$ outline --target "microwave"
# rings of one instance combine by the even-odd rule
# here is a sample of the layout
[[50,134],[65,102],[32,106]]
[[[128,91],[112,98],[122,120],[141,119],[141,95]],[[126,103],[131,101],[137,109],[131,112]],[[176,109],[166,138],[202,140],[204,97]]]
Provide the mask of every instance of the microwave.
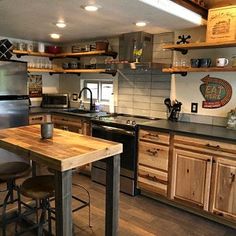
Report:
[[68,108],[69,106],[69,96],[68,94],[56,93],[54,94],[42,94],[42,100],[41,107],[46,108]]

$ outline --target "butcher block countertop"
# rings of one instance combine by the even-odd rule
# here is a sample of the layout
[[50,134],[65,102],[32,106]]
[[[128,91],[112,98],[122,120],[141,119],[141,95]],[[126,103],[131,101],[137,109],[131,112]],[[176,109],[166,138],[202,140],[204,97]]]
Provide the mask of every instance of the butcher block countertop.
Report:
[[39,163],[45,164],[49,167],[59,171],[65,171],[77,167],[102,159],[119,154],[124,150],[122,144],[105,140],[83,135],[62,130],[54,128],[53,137],[52,139],[41,139],[40,125],[32,125],[30,126],[25,126],[0,130],[0,147],[19,153],[22,155],[27,156],[31,159]]

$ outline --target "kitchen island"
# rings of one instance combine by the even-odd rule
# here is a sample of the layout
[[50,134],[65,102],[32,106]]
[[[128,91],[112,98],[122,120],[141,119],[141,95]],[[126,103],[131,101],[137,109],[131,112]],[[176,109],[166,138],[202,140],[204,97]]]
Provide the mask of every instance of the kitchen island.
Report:
[[54,129],[54,134],[52,139],[41,139],[40,130],[40,125],[33,125],[31,126],[24,126],[16,128],[5,129],[0,131],[0,147],[19,154],[30,159],[34,162],[39,164],[43,164],[55,170],[55,193],[56,215],[56,235],[61,236],[68,236],[72,235],[72,211],[71,209],[72,169],[95,161],[107,158],[106,161],[108,171],[106,177],[107,181],[106,190],[106,222],[105,231],[106,235],[117,235],[118,228],[119,194],[120,153],[122,152],[122,144],[86,136],[70,132],[57,129]]

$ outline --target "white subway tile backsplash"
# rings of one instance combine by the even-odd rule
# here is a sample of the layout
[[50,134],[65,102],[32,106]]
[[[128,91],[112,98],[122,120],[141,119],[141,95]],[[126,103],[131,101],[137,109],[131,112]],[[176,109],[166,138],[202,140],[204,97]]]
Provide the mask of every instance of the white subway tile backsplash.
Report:
[[144,95],[149,96],[150,95],[150,91],[151,91],[149,88],[145,89],[134,88],[133,93],[135,95]]
[[166,112],[166,110],[167,110],[165,105],[161,103],[151,103],[151,110],[155,111],[159,111]]
[[129,94],[131,95],[118,95],[118,101],[133,101],[133,94]]
[[133,108],[133,101],[120,101],[122,100],[118,101],[118,105],[119,107],[128,108]]
[[150,117],[159,118],[163,119],[167,119],[167,115],[166,112],[158,111],[150,111]]
[[133,104],[133,108],[137,109],[141,109],[150,110],[150,103],[138,102],[134,102]]
[[128,114],[133,115],[133,108],[128,108],[118,107],[117,110],[118,113]]
[[157,103],[164,104],[164,101],[166,97],[154,97],[152,96],[150,100],[152,104],[153,103]]
[[126,95],[133,94],[134,93],[134,89],[131,87],[129,88],[119,88],[118,93],[118,97],[119,95],[123,95],[128,94]]
[[134,85],[135,88],[139,88],[144,89],[151,88],[151,82],[147,81],[145,82],[135,82]]
[[170,90],[166,90],[152,89],[151,92],[151,96],[158,97],[162,96],[163,97],[169,97],[170,95]]
[[133,115],[144,116],[145,116],[149,117],[150,115],[150,110],[135,109],[134,108],[134,112]]
[[146,96],[134,95],[133,97],[133,101],[136,102],[143,102],[150,103],[151,99],[151,97],[150,96]]
[[165,89],[165,90],[169,89],[170,91],[170,83],[162,82],[164,81],[158,82],[160,81],[156,82],[156,81],[151,83],[153,84],[151,85],[152,89]]
[[155,43],[153,44],[158,43],[172,43],[174,40],[174,32],[169,32],[165,33],[162,33],[154,35],[153,41]]

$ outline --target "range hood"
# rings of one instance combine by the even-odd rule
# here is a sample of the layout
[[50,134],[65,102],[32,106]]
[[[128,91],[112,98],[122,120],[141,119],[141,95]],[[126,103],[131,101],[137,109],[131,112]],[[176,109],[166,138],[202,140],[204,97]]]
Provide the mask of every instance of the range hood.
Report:
[[[152,62],[153,52],[153,35],[145,32],[139,31],[140,32],[135,32],[127,33],[120,35],[119,40],[119,61],[121,62],[116,65],[117,69],[124,69],[128,68],[133,69],[161,69],[164,67],[169,67],[170,65],[159,63],[154,63]],[[138,51],[141,50],[140,56],[135,55],[134,51],[136,50]]]

